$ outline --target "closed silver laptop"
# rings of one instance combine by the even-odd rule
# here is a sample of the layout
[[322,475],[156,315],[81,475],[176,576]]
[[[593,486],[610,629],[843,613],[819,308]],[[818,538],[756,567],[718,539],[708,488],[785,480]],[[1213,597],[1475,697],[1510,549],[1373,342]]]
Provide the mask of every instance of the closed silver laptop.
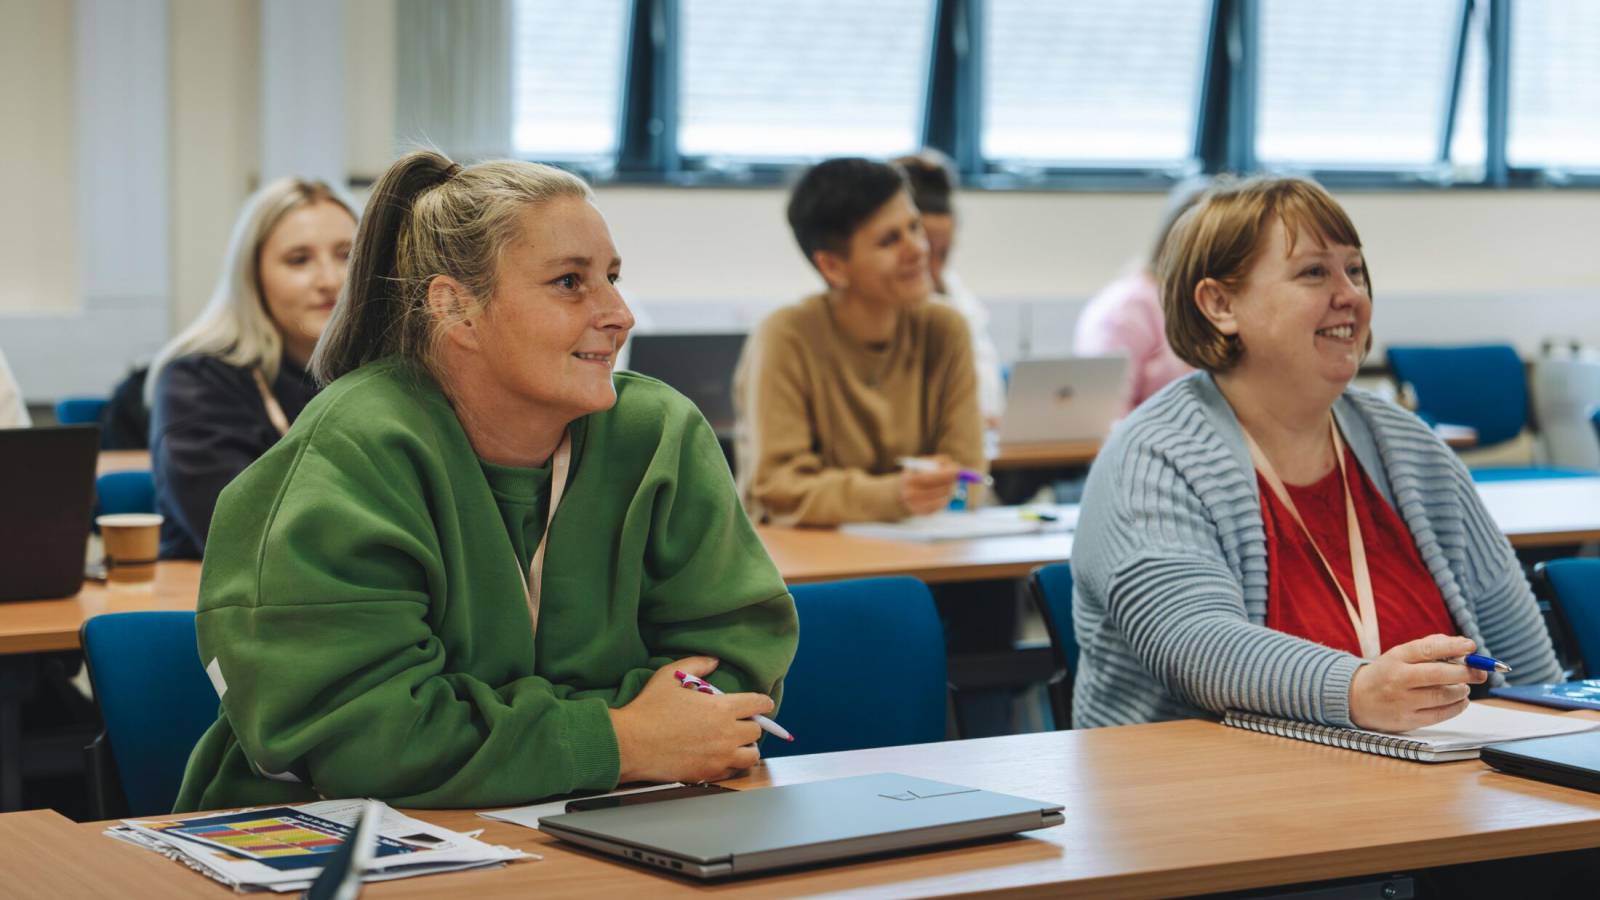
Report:
[[876,774],[542,817],[539,829],[574,843],[643,864],[698,878],[719,878],[1020,832],[1062,824],[1064,820],[1060,805],[895,774]]
[[1006,407],[1002,416],[998,437],[1001,445],[1051,443],[1106,438],[1120,411],[1128,362],[1125,357],[1075,357],[1018,361],[1012,366],[1008,383]]

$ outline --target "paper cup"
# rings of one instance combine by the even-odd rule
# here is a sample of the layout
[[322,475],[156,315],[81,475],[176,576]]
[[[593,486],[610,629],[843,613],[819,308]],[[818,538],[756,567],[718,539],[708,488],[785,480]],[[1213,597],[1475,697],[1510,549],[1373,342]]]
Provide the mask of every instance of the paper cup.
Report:
[[114,587],[143,586],[153,582],[159,550],[160,528],[164,516],[150,513],[122,513],[97,516],[95,521],[100,528],[104,549],[104,562],[108,585]]

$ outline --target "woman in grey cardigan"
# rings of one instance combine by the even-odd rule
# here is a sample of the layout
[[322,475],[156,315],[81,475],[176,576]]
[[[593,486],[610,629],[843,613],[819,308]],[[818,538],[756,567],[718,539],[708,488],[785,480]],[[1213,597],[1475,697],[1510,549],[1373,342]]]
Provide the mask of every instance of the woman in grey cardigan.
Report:
[[1558,681],[1561,671],[1521,568],[1454,454],[1411,413],[1349,386],[1370,346],[1371,288],[1357,233],[1344,211],[1319,185],[1299,179],[1259,178],[1215,186],[1175,227],[1161,256],[1160,276],[1168,339],[1179,356],[1202,371],[1171,384],[1134,411],[1107,442],[1089,475],[1074,547],[1074,619],[1082,652],[1075,687],[1074,723],[1087,726],[1135,723],[1240,709],[1325,724],[1400,732],[1450,718],[1465,708],[1469,685],[1502,678],[1445,661],[1478,651],[1510,664],[1515,682]]

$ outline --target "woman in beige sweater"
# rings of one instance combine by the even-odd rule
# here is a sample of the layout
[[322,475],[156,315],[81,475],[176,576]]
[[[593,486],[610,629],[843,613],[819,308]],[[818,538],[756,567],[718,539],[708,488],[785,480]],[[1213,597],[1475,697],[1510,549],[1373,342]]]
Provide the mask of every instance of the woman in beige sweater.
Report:
[[[752,518],[788,525],[836,525],[844,522],[894,520],[941,509],[950,501],[960,468],[986,468],[970,335],[959,311],[929,302],[928,244],[901,170],[881,162],[850,158],[824,161],[805,173],[791,196],[787,216],[801,250],[826,281],[827,290],[770,314],[750,337],[735,375],[736,445],[741,495]],[[910,456],[930,460],[928,471],[903,471],[900,461]]]

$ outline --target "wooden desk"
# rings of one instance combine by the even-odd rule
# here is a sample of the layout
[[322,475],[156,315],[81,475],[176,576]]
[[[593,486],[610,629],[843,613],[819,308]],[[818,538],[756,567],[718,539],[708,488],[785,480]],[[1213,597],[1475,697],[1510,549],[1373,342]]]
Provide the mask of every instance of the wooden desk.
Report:
[[79,594],[67,598],[0,603],[0,655],[20,654],[75,649],[79,647],[79,628],[86,619],[103,613],[154,610],[194,610],[197,602],[200,567],[198,562],[170,561],[159,563],[153,589],[115,589],[102,583],[86,582]]
[[1066,532],[925,543],[864,538],[828,529],[757,526],[757,532],[787,583],[802,583],[887,575],[909,575],[934,583],[1026,577],[1033,567],[1070,559],[1073,536]]
[[1520,549],[1572,545],[1600,541],[1600,477],[1545,479],[1479,483],[1476,487],[1492,517],[1514,546]]
[[1470,426],[1439,423],[1433,426],[1434,433],[1452,449],[1470,449],[1478,445],[1478,434],[1476,429]]
[[114,472],[151,469],[151,458],[149,452],[144,450],[109,450],[98,453],[96,476]]
[[[1229,891],[1600,846],[1600,795],[1499,775],[1476,760],[1441,764],[1411,763],[1236,730],[1197,720],[1118,728],[1047,733],[773,760],[731,786],[743,788],[891,771],[1063,803],[1067,823],[1012,839],[705,886],[579,850],[531,830],[479,818],[469,811],[426,811],[417,816],[456,830],[484,828],[483,840],[540,853],[545,858],[487,872],[454,874],[365,886],[371,897],[672,897],[701,895],[899,897],[977,893],[1141,897]],[[167,895],[225,897],[227,891],[177,864],[101,836],[104,824],[42,825],[49,842],[39,850],[0,839],[0,871],[11,871],[16,856],[32,895],[78,895],[85,881],[104,890],[150,884]],[[0,838],[22,831],[11,817],[0,817]]]
[[1019,469],[1087,466],[1094,460],[1103,441],[1098,439],[1061,442],[999,445],[997,455],[990,459],[991,471]]

